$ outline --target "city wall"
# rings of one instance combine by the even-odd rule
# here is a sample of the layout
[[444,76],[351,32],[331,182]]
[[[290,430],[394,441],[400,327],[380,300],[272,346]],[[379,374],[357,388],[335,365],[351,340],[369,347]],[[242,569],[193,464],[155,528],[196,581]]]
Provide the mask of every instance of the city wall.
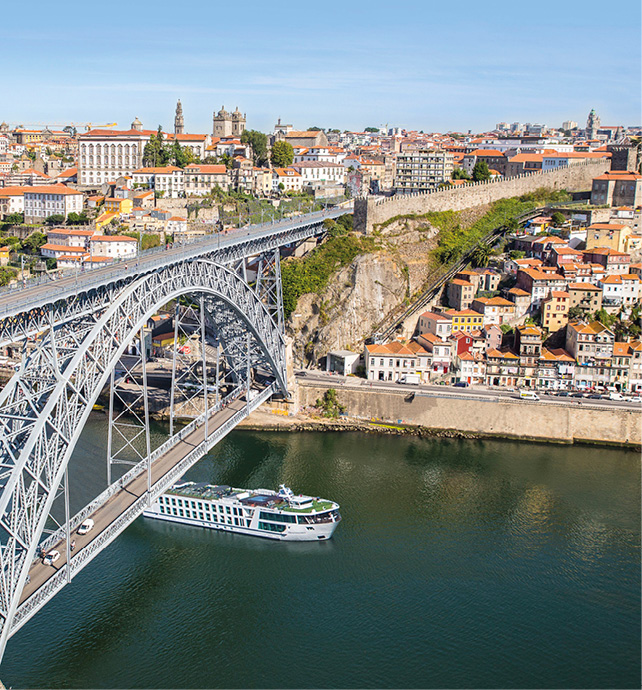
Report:
[[424,193],[409,194],[383,198],[360,197],[355,199],[354,214],[354,225],[355,229],[367,234],[371,233],[377,225],[399,215],[414,214],[450,210],[457,211],[507,198],[519,196],[543,187],[559,190],[578,191],[591,190],[593,178],[610,169],[610,162],[607,158],[580,163],[553,171],[528,173],[505,179],[471,183],[453,188]]
[[[338,399],[344,405],[349,419],[418,426],[437,431],[455,430],[467,434],[566,443],[582,442],[620,445],[639,448],[642,444],[642,415],[638,411],[621,408],[599,409],[584,408],[575,401],[569,404],[529,403],[517,400],[499,402],[457,397],[448,398],[416,395],[407,387],[398,391],[346,389],[336,386]],[[328,387],[301,382],[298,386],[298,401],[300,408],[314,405],[316,400],[322,397]]]

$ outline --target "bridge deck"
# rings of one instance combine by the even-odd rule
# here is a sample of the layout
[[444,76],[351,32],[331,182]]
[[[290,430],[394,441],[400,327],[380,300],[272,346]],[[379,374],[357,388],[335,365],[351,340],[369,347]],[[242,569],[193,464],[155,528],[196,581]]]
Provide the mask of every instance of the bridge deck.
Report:
[[[147,470],[145,470],[113,496],[89,516],[95,523],[93,529],[87,534],[83,536],[73,532],[71,538],[77,543],[71,556],[72,562],[86,546],[94,540],[147,491]],[[152,487],[184,457],[205,440],[205,427],[203,424],[152,463]],[[20,606],[36,592],[58,571],[66,565],[66,540],[62,540],[50,548],[60,551],[60,558],[52,565],[44,565],[41,560],[35,561],[29,572],[30,580],[25,586],[20,601]],[[208,422],[208,437],[212,434],[236,413],[246,407],[246,401],[241,398],[232,402],[225,408],[211,415]]]

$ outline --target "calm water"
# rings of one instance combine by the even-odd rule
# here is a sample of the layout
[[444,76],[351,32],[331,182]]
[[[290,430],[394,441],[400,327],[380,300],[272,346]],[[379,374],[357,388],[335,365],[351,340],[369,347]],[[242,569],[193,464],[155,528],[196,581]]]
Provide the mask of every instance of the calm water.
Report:
[[[10,641],[0,672],[3,682],[14,687],[176,688],[409,687],[434,688],[627,688],[640,686],[640,462],[638,454],[612,450],[513,443],[425,440],[350,434],[283,434],[237,431],[188,473],[190,478],[247,487],[276,488],[279,483],[340,502],[344,519],[330,543],[286,544],[139,519]],[[104,419],[90,422],[75,459],[76,500],[95,494],[103,482]]]

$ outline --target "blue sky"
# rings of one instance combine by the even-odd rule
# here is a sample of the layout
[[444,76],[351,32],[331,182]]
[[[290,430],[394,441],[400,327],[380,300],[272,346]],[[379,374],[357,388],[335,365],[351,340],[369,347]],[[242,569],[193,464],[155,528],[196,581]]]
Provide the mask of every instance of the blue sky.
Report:
[[146,127],[171,129],[176,99],[182,99],[187,132],[210,132],[212,111],[237,106],[248,115],[248,127],[269,131],[278,117],[300,129],[313,125],[351,129],[386,124],[428,131],[489,130],[499,121],[542,122],[556,126],[568,118],[584,124],[590,108],[595,107],[604,124],[640,124],[640,2],[625,0],[612,12],[603,3],[541,0],[537,3],[475,2],[464,0],[454,3],[408,0],[403,3],[326,0],[322,3],[217,2],[196,0],[169,3],[125,2],[93,3],[70,0],[58,5],[38,0],[28,4],[30,21],[23,12],[5,14],[0,53],[0,118],[12,123],[87,121],[98,123],[115,122],[125,129],[136,115]]

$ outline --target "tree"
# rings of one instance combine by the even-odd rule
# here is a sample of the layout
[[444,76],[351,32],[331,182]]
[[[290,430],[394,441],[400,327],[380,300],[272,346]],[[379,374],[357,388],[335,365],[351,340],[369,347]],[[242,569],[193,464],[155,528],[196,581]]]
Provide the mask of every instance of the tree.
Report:
[[566,219],[564,215],[561,212],[557,211],[552,214],[551,218],[552,222],[555,227],[559,227],[565,223]]
[[455,168],[453,171],[452,175],[452,179],[457,179],[470,180],[471,178],[469,174],[464,169],[460,168]]
[[46,234],[39,232],[34,232],[24,240],[21,242],[22,248],[28,251],[33,254],[36,254],[42,245],[46,243],[47,239]]
[[233,164],[233,159],[231,155],[227,153],[224,153],[219,157],[218,162],[225,165],[228,170],[232,168]]
[[54,258],[50,257],[45,260],[46,269],[49,271],[56,270],[57,268],[57,260]]
[[52,225],[61,224],[65,222],[65,216],[61,214],[52,214],[45,219],[45,223],[48,225]]
[[9,213],[5,218],[5,222],[11,225],[20,224],[24,222],[24,214],[19,212]]
[[193,154],[190,148],[181,146],[177,140],[175,140],[170,147],[170,162],[177,167],[184,168],[192,162],[193,162],[194,158]]
[[489,170],[488,165],[485,161],[477,161],[473,169],[472,175],[473,181],[485,181],[490,179],[491,175]]
[[518,230],[520,226],[518,220],[514,217],[510,217],[506,223],[506,227],[511,231],[513,232]]
[[2,267],[0,270],[0,286],[5,286],[9,284],[9,282],[15,278],[16,274],[15,270],[8,267]]
[[367,127],[363,130],[366,132],[371,133],[375,133],[379,132],[379,128],[377,127]]
[[521,259],[525,257],[525,252],[520,250],[511,250],[509,253],[509,257],[514,260],[517,259]]
[[337,418],[341,413],[345,412],[346,407],[338,402],[337,393],[335,389],[331,388],[324,392],[323,398],[316,400],[315,406],[321,410],[322,416],[330,418]]
[[581,306],[577,305],[569,308],[568,316],[569,322],[581,319],[585,316],[585,310]]
[[311,126],[313,127],[309,127],[307,131],[322,131],[322,128],[321,128],[317,126]]
[[252,157],[255,166],[261,167],[266,164],[268,159],[267,152],[268,139],[266,134],[255,130],[244,130],[241,136],[241,142],[250,145],[252,150]]
[[488,265],[489,258],[490,254],[490,248],[486,244],[480,243],[474,249],[472,253],[471,258],[472,262],[475,267],[484,267]]
[[271,159],[272,164],[276,167],[287,167],[292,164],[294,157],[294,153],[292,145],[284,141],[277,141],[272,148]]

